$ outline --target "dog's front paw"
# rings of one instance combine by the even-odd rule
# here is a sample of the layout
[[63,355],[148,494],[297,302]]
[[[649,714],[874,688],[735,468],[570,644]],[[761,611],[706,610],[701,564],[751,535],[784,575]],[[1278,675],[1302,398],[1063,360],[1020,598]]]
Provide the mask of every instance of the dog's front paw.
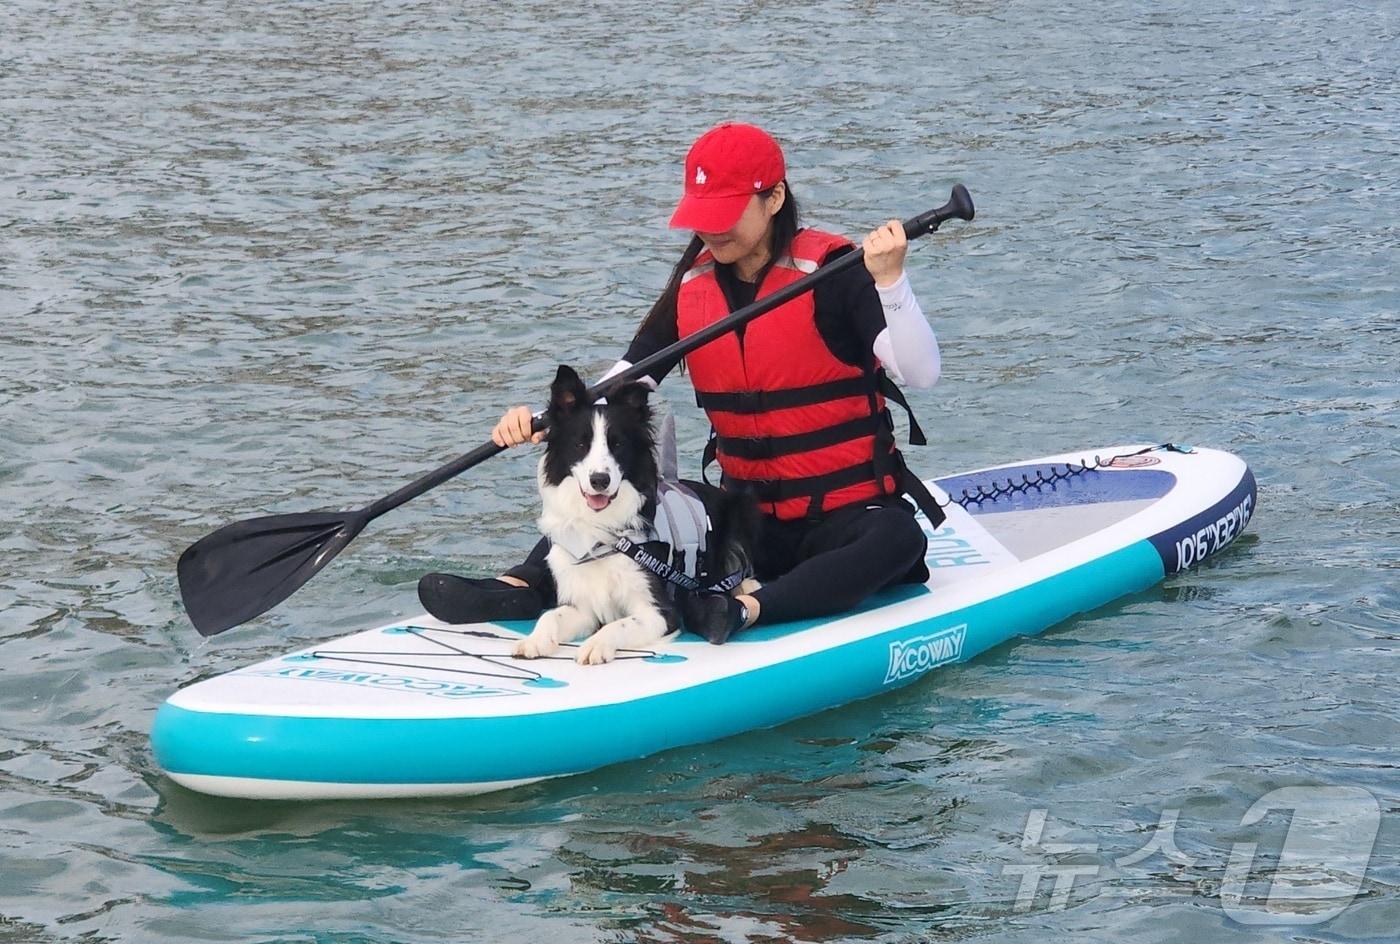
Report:
[[580,645],[577,657],[577,662],[582,665],[600,665],[611,661],[616,657],[617,646],[613,635],[605,630],[600,630]]
[[512,650],[512,656],[530,659],[550,656],[559,650],[559,643],[553,638],[535,631],[529,636],[517,642]]
[[559,634],[559,621],[558,610],[552,610],[542,615],[530,635],[518,641],[512,649],[512,656],[530,659],[551,656],[560,649]]

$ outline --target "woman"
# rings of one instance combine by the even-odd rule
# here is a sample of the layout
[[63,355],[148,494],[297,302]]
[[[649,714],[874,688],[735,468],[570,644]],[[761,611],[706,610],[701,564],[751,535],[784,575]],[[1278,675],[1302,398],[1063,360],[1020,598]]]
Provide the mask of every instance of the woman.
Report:
[[[827,615],[852,608],[871,593],[893,584],[926,581],[924,534],[902,492],[914,494],[935,527],[943,514],[905,467],[894,443],[884,399],[904,400],[885,375],[921,388],[931,386],[940,372],[939,346],[903,274],[906,242],[902,224],[893,220],[870,233],[863,242],[865,268],[851,268],[753,322],[694,351],[686,359],[698,400],[715,428],[710,447],[722,468],[724,488],[749,490],[764,511],[754,568],[762,585],[751,594],[700,596],[687,609],[689,628],[718,643],[748,626]],[[842,237],[798,226],[796,201],[787,184],[784,159],[778,143],[758,127],[727,122],[696,140],[685,160],[685,191],[669,225],[694,231],[693,238],[613,374],[855,248]],[[542,544],[523,565],[485,581],[431,573],[420,582],[420,598],[431,614],[450,622],[534,617],[551,601],[552,590]],[[509,409],[491,433],[498,446],[539,442],[528,406]],[[678,364],[672,361],[653,368],[648,378],[654,387]],[[911,441],[923,444],[922,434],[911,418]]]

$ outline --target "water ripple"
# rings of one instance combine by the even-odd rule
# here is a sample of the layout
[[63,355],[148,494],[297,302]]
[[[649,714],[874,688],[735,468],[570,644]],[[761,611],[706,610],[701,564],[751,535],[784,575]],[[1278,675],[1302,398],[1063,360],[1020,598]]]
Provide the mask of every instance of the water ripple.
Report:
[[[1400,299],[1396,277],[1397,13],[1387,4],[1063,5],[982,1],[721,5],[616,3],[584,10],[534,0],[453,8],[430,3],[86,4],[16,0],[0,22],[0,489],[11,526],[0,536],[0,811],[0,940],[425,942],[449,940],[1264,940],[1221,913],[1220,882],[1249,804],[1281,785],[1352,786],[1372,792],[1388,817],[1358,901],[1328,924],[1278,930],[1298,940],[1389,939],[1396,925],[1396,691]],[[220,523],[259,512],[361,504],[479,442],[502,405],[537,401],[557,362],[597,371],[617,356],[681,246],[666,229],[680,155],[696,133],[723,116],[762,121],[788,145],[793,186],[813,222],[849,232],[933,205],[959,179],[977,196],[979,221],[914,247],[910,273],[945,345],[944,380],[913,398],[939,443],[918,465],[942,471],[1109,440],[1178,438],[1246,455],[1262,485],[1254,535],[1209,566],[899,693],[782,727],[474,801],[290,805],[214,801],[175,788],[152,768],[146,735],[155,706],[175,687],[312,639],[416,612],[411,588],[423,570],[492,571],[531,542],[532,456],[514,453],[378,523],[343,559],[263,621],[213,641],[199,640],[180,614],[172,566],[182,547]],[[1047,840],[1094,847],[1065,859],[1093,869],[1062,904],[1016,907],[1027,821],[1046,810]],[[1192,865],[1158,857],[1124,868],[1166,810],[1180,810],[1177,839]],[[706,434],[679,379],[669,393],[689,455]]]

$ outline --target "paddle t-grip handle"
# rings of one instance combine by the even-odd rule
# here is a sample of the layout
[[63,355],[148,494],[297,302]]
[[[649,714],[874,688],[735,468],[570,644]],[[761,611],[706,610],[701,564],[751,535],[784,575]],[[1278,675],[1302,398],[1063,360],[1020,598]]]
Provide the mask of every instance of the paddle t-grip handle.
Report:
[[959,219],[970,222],[975,217],[975,207],[968,191],[961,183],[953,187],[949,201],[943,206],[920,215],[904,223],[906,239],[915,239],[937,230],[941,223],[949,219]]

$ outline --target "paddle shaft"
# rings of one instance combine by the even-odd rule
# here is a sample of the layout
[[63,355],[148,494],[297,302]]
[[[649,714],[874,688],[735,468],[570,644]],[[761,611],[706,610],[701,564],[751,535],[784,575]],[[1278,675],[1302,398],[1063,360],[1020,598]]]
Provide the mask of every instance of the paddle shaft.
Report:
[[[656,365],[677,360],[713,340],[742,326],[814,288],[819,284],[863,262],[864,250],[858,248],[716,322],[641,360],[589,389],[590,396],[603,395],[644,376]],[[362,509],[366,522],[392,510],[455,477],[508,448],[488,441]],[[973,207],[966,189],[957,184],[948,203],[904,222],[906,238],[915,239],[934,231],[945,221],[952,218],[972,219]]]

